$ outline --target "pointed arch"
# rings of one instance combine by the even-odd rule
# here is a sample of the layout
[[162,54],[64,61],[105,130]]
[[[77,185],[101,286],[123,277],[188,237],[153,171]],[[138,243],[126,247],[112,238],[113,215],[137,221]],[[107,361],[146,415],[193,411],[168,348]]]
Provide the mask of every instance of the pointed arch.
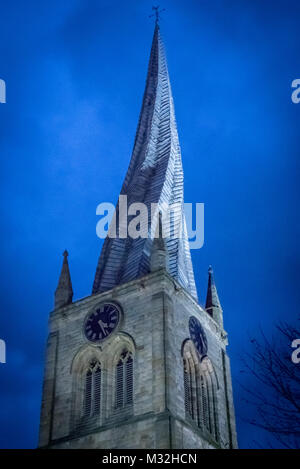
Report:
[[133,412],[134,396],[134,381],[135,355],[136,347],[134,341],[131,336],[120,331],[119,333],[114,335],[101,346],[87,344],[80,348],[74,357],[71,366],[70,371],[73,377],[71,424],[72,431],[80,431],[89,428],[98,427],[109,421],[120,413],[128,415]]
[[81,374],[87,369],[89,365],[93,360],[101,362],[103,359],[103,355],[100,347],[95,347],[97,346],[87,344],[80,348],[74,357],[72,361],[70,370],[71,374]]
[[217,376],[215,370],[211,361],[206,355],[201,361],[201,369],[205,380],[208,403],[208,418],[207,427],[209,431],[214,437],[218,442],[219,438],[219,432],[218,409],[218,403],[217,399],[219,384]]
[[113,337],[111,341],[107,344],[106,355],[106,363],[108,371],[107,383],[108,389],[106,412],[107,417],[120,411],[133,412],[134,396],[135,361],[136,347],[134,340],[129,334],[123,333],[119,333]]
[[70,371],[73,376],[72,409],[72,413],[71,428],[76,429],[86,427],[91,424],[98,425],[102,421],[103,393],[103,380],[104,360],[102,352],[100,348],[88,344],[82,347],[77,353],[73,359]]
[[201,359],[192,341],[188,339],[183,344],[182,350],[183,362],[184,397],[186,417],[193,420],[204,432],[208,432],[217,442],[219,439],[218,409],[217,392],[219,387],[216,373],[210,359],[206,356]]
[[132,406],[133,402],[134,382],[134,366],[135,346],[132,338],[129,335],[121,334],[116,339],[114,346],[114,352],[112,362],[114,384],[113,401],[113,408],[116,410],[120,410],[127,407]]

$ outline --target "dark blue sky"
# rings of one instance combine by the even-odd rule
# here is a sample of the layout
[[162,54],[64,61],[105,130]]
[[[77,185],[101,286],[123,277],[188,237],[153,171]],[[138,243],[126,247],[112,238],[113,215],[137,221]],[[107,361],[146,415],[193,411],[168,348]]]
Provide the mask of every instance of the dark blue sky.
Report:
[[[154,23],[147,17],[151,12],[152,0],[111,1],[27,1],[0,2],[0,75],[7,83],[7,104],[0,104],[1,228],[0,337],[7,342],[7,365],[0,365],[0,447],[36,447],[37,440],[44,354],[48,315],[53,306],[53,296],[61,266],[63,249],[68,248],[75,299],[89,295],[102,242],[96,236],[96,206],[103,201],[116,201],[130,158],[144,87]],[[240,353],[248,349],[249,337],[260,327],[270,332],[278,319],[294,319],[299,311],[299,157],[300,106],[291,102],[291,81],[300,77],[300,6],[298,1],[241,0],[165,0],[161,28],[166,47],[185,172],[185,201],[205,203],[205,246],[192,254],[199,295],[202,303],[205,299],[208,264],[213,265],[229,337],[240,447],[250,447],[264,436],[243,422],[242,417],[249,409],[241,402],[238,382],[241,378]]]

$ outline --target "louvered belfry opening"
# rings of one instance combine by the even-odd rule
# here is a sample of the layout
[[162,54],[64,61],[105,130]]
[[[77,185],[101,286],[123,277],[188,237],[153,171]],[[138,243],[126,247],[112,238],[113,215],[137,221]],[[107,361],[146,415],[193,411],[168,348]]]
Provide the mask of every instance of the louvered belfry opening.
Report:
[[192,403],[193,403],[192,389],[191,376],[190,368],[188,362],[188,360],[184,359],[184,383],[185,403],[185,409],[187,414],[191,416],[193,415]]
[[[217,384],[211,363],[207,357],[202,361],[192,342],[188,341],[185,346],[183,355],[184,391],[184,398],[186,417],[194,422],[203,432],[211,435],[215,441],[219,442],[219,431],[217,401]],[[208,371],[205,361],[210,363],[210,371]]]
[[133,404],[133,359],[132,354],[128,351],[124,349],[121,354],[115,370],[115,409],[118,410],[125,408]]
[[209,407],[209,399],[207,381],[203,374],[200,375],[201,391],[201,395],[202,399],[201,400],[202,406],[203,424],[206,429],[210,432],[211,432],[210,418]]
[[101,406],[101,367],[100,363],[96,361],[92,361],[85,375],[85,381],[84,404],[84,417],[89,417],[100,414]]

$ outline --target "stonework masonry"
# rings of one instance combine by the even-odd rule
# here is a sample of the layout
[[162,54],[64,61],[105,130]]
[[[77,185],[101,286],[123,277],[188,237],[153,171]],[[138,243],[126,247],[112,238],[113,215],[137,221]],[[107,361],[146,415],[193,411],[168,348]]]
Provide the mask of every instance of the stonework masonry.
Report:
[[[200,307],[187,291],[180,286],[165,270],[161,269],[138,280],[132,281],[105,292],[91,296],[54,311],[50,317],[42,406],[39,446],[54,448],[191,448],[237,447],[232,391],[229,363],[226,353],[227,335],[208,313]],[[131,343],[134,350],[134,384],[133,405],[130,413],[115,413],[111,395],[113,390],[107,385],[103,392],[101,422],[95,422],[85,428],[76,427],[76,417],[80,412],[81,402],[76,401],[76,375],[78,371],[74,365],[77,356],[87,354],[112,355],[122,341]],[[197,317],[205,330],[208,342],[208,355],[216,372],[218,384],[218,414],[220,441],[216,442],[208,434],[204,434],[186,414],[184,402],[184,386],[182,348],[184,342],[189,336],[188,322],[191,315]],[[121,306],[123,313],[119,329],[100,345],[93,345],[88,342],[83,333],[84,320],[89,311],[103,301],[115,302]],[[107,377],[113,379],[107,364]]]

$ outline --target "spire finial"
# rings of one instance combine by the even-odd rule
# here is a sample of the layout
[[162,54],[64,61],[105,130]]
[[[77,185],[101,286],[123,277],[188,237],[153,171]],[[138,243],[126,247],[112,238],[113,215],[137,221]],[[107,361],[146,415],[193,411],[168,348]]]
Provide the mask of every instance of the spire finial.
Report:
[[154,13],[151,15],[149,15],[149,19],[150,18],[155,16],[155,24],[158,25],[159,23],[159,17],[160,13],[167,10],[163,9],[159,10],[160,6],[159,5],[157,6],[153,6],[152,9],[155,13]]
[[63,256],[64,258],[60,276],[57,288],[55,292],[55,309],[56,309],[69,304],[72,303],[73,293],[71,279],[68,262],[68,251],[64,249]]
[[220,302],[213,274],[213,269],[211,265],[209,265],[208,274],[208,285],[206,301],[205,308],[208,313],[222,326],[223,326],[222,308]]
[[163,228],[162,216],[162,212],[160,210],[158,213],[158,219],[156,227],[156,232],[154,236],[154,240],[153,241],[156,246],[156,248],[162,250],[166,250],[164,235]]
[[150,269],[152,272],[156,270],[163,269],[161,268],[167,269],[167,262],[168,254],[163,233],[162,213],[159,210],[158,216],[158,220],[156,228],[156,232],[153,239],[151,256]]

